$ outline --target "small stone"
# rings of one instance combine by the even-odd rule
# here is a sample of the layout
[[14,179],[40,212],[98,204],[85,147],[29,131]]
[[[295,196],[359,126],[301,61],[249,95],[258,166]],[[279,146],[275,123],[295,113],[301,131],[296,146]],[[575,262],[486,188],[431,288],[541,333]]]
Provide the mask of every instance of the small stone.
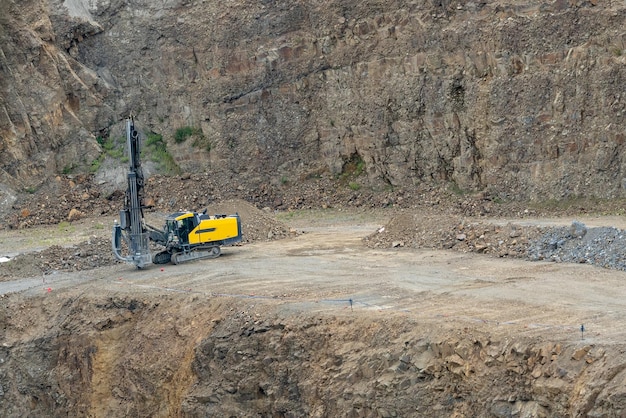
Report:
[[587,230],[586,226],[582,223],[578,221],[574,221],[571,226],[570,229],[570,235],[574,238],[581,238],[585,236],[587,232]]
[[532,377],[536,379],[538,378],[542,375],[542,371],[540,367],[536,367],[533,371],[532,373]]
[[382,418],[392,418],[394,415],[389,411],[385,409],[381,408],[379,408],[377,412],[378,412],[378,415]]
[[590,350],[592,348],[588,346],[586,346],[575,351],[572,355],[572,359],[578,361],[584,358]]
[[71,209],[67,217],[68,221],[72,222],[72,221],[80,219],[83,215],[83,213],[78,210],[79,209],[74,208],[72,209]]
[[465,362],[458,354],[452,354],[452,355],[445,358],[445,362],[451,365],[456,366],[462,366],[466,363]]

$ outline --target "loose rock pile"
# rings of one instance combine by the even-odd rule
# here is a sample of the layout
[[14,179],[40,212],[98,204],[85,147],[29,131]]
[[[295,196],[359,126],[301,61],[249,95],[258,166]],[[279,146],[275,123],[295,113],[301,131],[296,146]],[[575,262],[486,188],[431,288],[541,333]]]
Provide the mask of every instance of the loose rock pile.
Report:
[[451,249],[463,252],[473,252],[493,255],[499,257],[512,257],[538,261],[542,260],[560,262],[584,263],[614,269],[626,271],[626,231],[613,227],[588,228],[576,220],[568,227],[545,227],[511,224],[501,225],[485,222],[468,222],[459,220],[450,228],[450,221],[440,216],[421,216],[407,213],[403,213],[393,218],[387,225],[363,239],[366,245],[375,248],[410,247],[414,248]]
[[[249,202],[257,207],[280,211],[332,207],[359,208],[379,208],[388,207],[414,209],[435,210],[439,213],[456,214],[467,216],[496,216],[504,213],[517,215],[522,213],[524,205],[511,201],[506,205],[496,203],[488,195],[460,196],[442,189],[425,185],[409,189],[381,190],[365,187],[355,191],[340,181],[327,178],[319,178],[281,184],[262,183],[258,184],[241,184],[236,179],[212,173],[201,173],[176,176],[153,175],[146,180],[145,204],[157,212],[168,213],[184,210],[201,210],[210,205],[230,199],[238,199]],[[79,219],[117,214],[124,204],[124,185],[112,191],[96,184],[92,175],[60,175],[35,190],[19,194],[5,213],[0,211],[4,222],[0,223],[0,229],[17,229],[75,221]]]
[[529,243],[541,234],[539,227],[516,225],[512,223],[500,225],[479,221],[468,222],[458,217],[453,217],[436,215],[426,216],[407,213],[403,213],[394,218],[386,225],[364,239],[366,245],[377,248],[403,247],[441,249],[452,249],[463,252],[474,252],[494,255],[500,257],[513,257],[522,258],[526,256]]
[[528,259],[533,260],[546,260],[558,262],[586,263],[612,269],[626,270],[626,231],[612,227],[586,228],[584,224],[574,221],[570,227],[551,228],[546,230],[541,237],[532,243],[528,249]]
[[3,264],[0,273],[0,278],[30,277],[49,274],[59,271],[69,272],[87,270],[116,263],[111,250],[111,240],[100,237],[93,237],[77,245],[66,247],[54,245],[38,252],[22,254]]

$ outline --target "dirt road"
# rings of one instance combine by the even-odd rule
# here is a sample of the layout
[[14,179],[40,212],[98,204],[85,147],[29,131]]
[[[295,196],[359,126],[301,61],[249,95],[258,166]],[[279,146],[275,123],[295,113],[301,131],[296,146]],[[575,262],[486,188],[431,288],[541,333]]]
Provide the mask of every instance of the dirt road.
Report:
[[[149,293],[187,292],[205,295],[227,295],[234,298],[257,298],[279,304],[285,309],[322,311],[342,309],[401,312],[418,318],[466,323],[472,327],[487,328],[492,332],[515,332],[569,340],[581,339],[580,326],[585,324],[587,341],[607,343],[624,340],[626,319],[622,314],[626,309],[624,286],[626,273],[596,268],[586,265],[534,262],[439,250],[389,249],[367,249],[361,239],[385,223],[386,219],[335,214],[328,219],[313,217],[291,220],[304,233],[296,237],[270,242],[259,242],[239,247],[226,247],[221,258],[173,266],[154,266],[141,270],[122,265],[74,273],[64,273],[0,283],[0,294],[24,290],[35,295],[51,288],[54,293],[67,288],[87,287],[96,292]],[[603,220],[595,217],[594,224],[601,225]]]

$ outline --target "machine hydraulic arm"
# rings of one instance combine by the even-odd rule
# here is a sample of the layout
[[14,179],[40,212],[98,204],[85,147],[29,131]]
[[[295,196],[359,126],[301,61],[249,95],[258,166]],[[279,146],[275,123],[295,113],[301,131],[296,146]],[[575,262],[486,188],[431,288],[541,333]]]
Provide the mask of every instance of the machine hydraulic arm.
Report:
[[[124,207],[120,212],[120,223],[114,223],[112,244],[113,252],[117,259],[134,264],[140,269],[152,261],[149,245],[150,233],[145,223],[143,215],[144,180],[140,160],[139,135],[134,126],[134,120],[130,117],[126,122],[126,139],[129,156],[130,166],[127,175],[127,188]],[[122,240],[126,243],[128,250],[126,255],[122,255]]]

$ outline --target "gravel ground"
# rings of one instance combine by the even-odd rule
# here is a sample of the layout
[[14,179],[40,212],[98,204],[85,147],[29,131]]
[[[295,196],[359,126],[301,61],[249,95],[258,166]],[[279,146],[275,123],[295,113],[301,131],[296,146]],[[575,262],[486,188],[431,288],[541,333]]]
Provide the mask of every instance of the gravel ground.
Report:
[[[511,224],[498,225],[485,221],[470,222],[448,217],[427,216],[402,213],[393,217],[387,224],[363,239],[365,245],[372,248],[404,248],[452,249],[456,251],[480,253],[495,257],[505,257],[541,261],[590,264],[605,268],[626,271],[626,231],[613,227],[586,227],[583,223],[575,221],[568,227],[542,227]],[[118,263],[112,256],[110,238],[107,236],[94,236],[76,245],[67,246],[53,245],[43,250],[22,254],[3,264],[0,270],[0,280],[51,274],[58,271],[81,271]],[[240,201],[234,200],[213,207],[217,209],[239,211],[247,234],[243,243],[279,239],[297,234],[296,230],[279,222],[269,214]]]

